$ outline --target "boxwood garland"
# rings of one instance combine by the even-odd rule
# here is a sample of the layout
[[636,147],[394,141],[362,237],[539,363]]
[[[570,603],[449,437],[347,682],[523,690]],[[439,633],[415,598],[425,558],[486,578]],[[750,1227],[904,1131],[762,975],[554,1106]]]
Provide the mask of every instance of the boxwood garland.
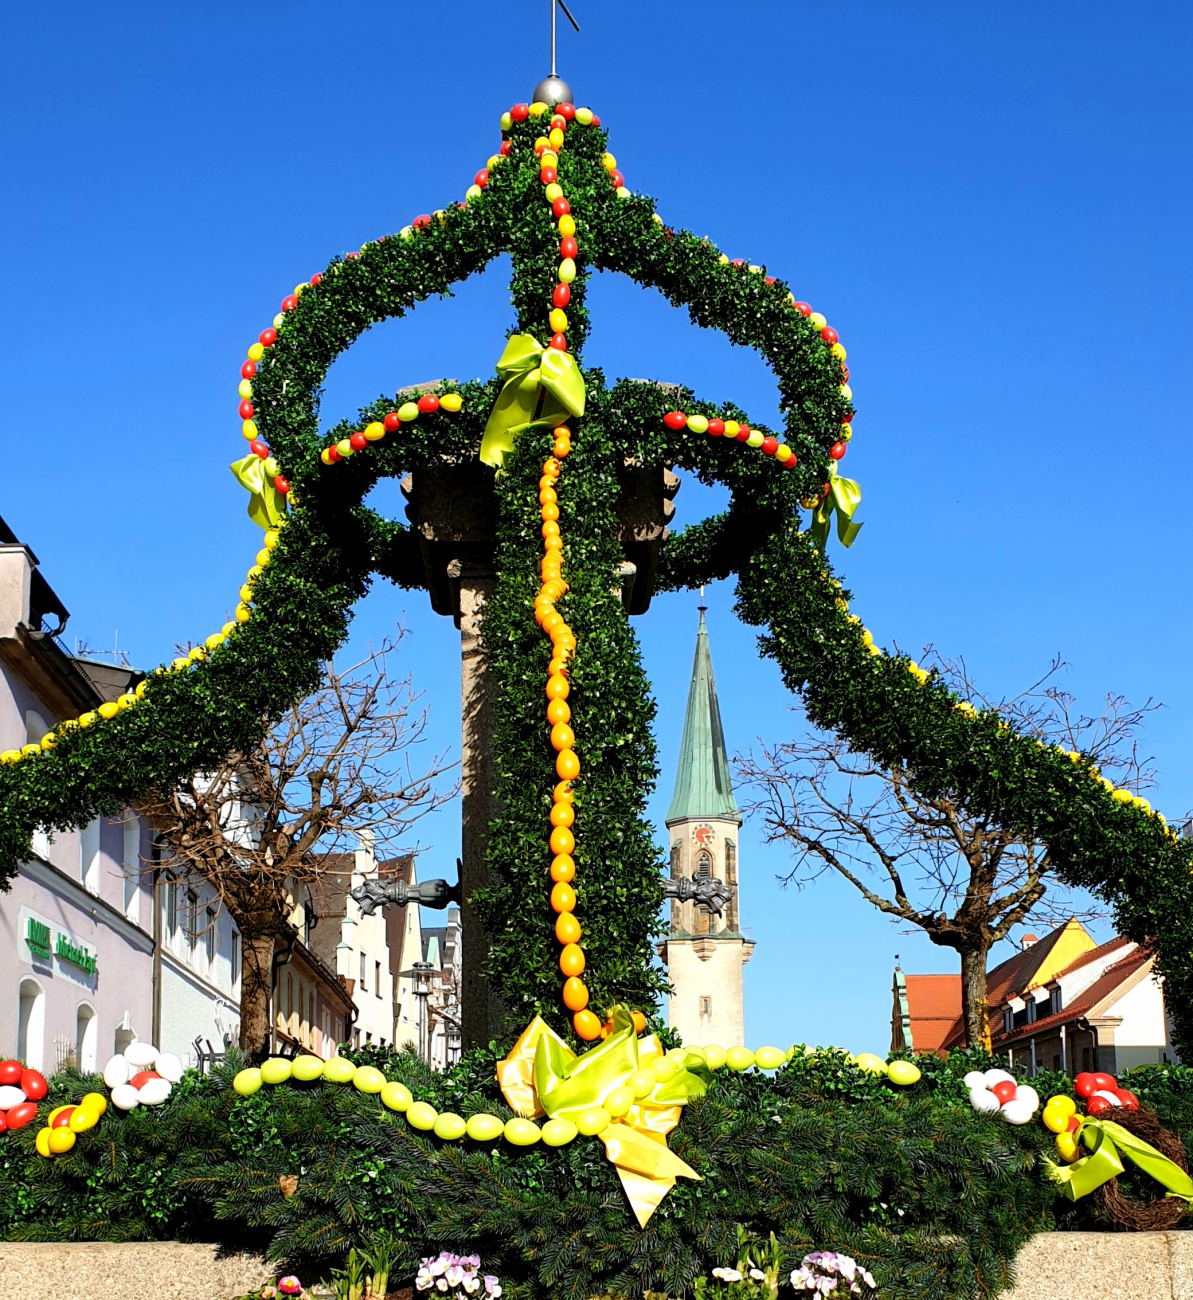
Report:
[[[1193,1055],[1193,853],[1144,802],[1109,787],[1088,757],[1045,746],[992,713],[977,712],[904,657],[876,652],[824,557],[801,529],[798,502],[819,490],[829,471],[828,451],[850,411],[840,363],[792,301],[787,285],[726,261],[709,241],[662,226],[651,200],[611,188],[603,163],[605,132],[572,124],[558,174],[571,203],[582,256],[569,310],[569,346],[579,351],[587,326],[582,295],[587,266],[626,274],[688,309],[694,322],[758,350],[774,370],[795,470],[782,470],[738,444],[666,427],[665,412],[733,414],[647,384],[623,382],[607,390],[599,371],[586,371],[590,401],[558,492],[570,592],[560,606],[579,640],[572,701],[584,771],[577,787],[577,889],[593,1006],[650,1004],[660,988],[649,952],[658,927],[660,866],[643,813],[655,770],[650,697],[634,637],[611,591],[618,553],[614,507],[618,471],[627,456],[649,465],[673,464],[731,489],[732,507],[722,516],[687,528],[665,543],[659,581],[672,589],[737,574],[740,617],[764,630],[760,642],[814,719],[884,763],[904,765],[920,790],[959,796],[975,811],[1044,840],[1061,877],[1112,904],[1122,933],[1155,946],[1182,1052]],[[319,669],[347,635],[352,608],[376,574],[396,578],[406,529],[362,504],[375,481],[443,459],[473,463],[496,384],[465,384],[463,412],[422,417],[344,464],[320,463],[319,392],[329,364],[365,330],[478,271],[503,250],[513,256],[512,292],[520,329],[548,341],[547,313],[558,260],[556,233],[542,195],[533,143],[541,125],[532,118],[507,129],[509,158],[492,161],[484,191],[331,267],[292,304],[252,383],[257,423],[291,482],[293,507],[270,564],[253,585],[251,619],[184,671],[158,670],[135,706],[89,729],[59,729],[55,747],[0,768],[0,880],[8,882],[29,853],[34,826],[62,831],[119,808],[253,740],[282,710],[316,685]],[[491,976],[516,1028],[538,1011],[565,1033],[546,898],[546,815],[554,778],[540,713],[548,647],[532,620],[539,519],[535,482],[550,436],[528,433],[496,479],[499,578],[484,630],[499,693],[494,744],[501,810],[488,841],[494,884],[475,900],[491,934]],[[392,404],[382,399],[361,416],[376,419]]]

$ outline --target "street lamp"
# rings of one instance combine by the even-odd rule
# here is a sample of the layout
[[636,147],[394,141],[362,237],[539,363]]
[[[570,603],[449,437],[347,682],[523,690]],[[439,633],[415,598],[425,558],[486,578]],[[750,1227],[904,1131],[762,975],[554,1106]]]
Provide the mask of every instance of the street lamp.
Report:
[[415,998],[419,1000],[418,1018],[419,1022],[419,1055],[424,1060],[429,1061],[428,1045],[426,1039],[427,1017],[427,1004],[431,994],[431,977],[434,967],[430,962],[419,961],[412,964],[410,969],[399,973],[401,977],[410,978],[412,982],[412,991]]

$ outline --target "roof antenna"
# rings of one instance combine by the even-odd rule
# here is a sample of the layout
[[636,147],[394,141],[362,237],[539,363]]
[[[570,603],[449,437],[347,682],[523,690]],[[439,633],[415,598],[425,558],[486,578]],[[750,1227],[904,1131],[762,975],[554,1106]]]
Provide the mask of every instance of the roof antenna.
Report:
[[556,74],[556,7],[560,8],[576,32],[580,32],[579,25],[563,0],[549,0],[550,12],[550,33],[551,47],[550,74],[535,89],[532,101],[544,103],[553,108],[557,104],[574,102],[571,87]]
[[700,603],[698,606],[698,611],[703,614],[707,609],[705,602],[705,588],[704,584],[701,584],[700,589]]

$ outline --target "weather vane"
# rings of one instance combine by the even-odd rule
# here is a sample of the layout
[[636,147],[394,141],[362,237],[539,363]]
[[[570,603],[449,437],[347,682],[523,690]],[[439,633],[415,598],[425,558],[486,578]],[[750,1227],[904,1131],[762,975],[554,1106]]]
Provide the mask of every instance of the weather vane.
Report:
[[535,88],[533,101],[545,103],[551,106],[561,103],[569,103],[573,101],[572,91],[569,85],[558,76],[556,70],[556,31],[557,7],[562,11],[576,32],[580,32],[579,25],[563,0],[549,0],[550,8],[550,26],[551,40],[550,75]]

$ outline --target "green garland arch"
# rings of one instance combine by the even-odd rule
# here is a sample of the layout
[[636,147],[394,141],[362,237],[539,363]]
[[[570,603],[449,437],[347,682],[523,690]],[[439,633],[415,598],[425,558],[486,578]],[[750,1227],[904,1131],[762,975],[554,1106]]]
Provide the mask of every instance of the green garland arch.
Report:
[[[652,385],[623,382],[607,390],[598,371],[585,371],[590,400],[558,493],[570,591],[561,604],[579,642],[570,703],[585,770],[576,786],[577,910],[585,920],[592,1003],[648,1006],[661,990],[650,960],[659,915],[661,866],[644,815],[645,797],[656,774],[648,687],[632,631],[610,587],[618,556],[613,508],[618,470],[627,455],[653,466],[672,464],[732,490],[726,514],[687,528],[664,545],[659,582],[672,589],[737,574],[739,615],[762,630],[760,645],[817,722],[884,763],[904,765],[919,789],[961,796],[973,810],[1043,839],[1061,877],[1111,903],[1123,934],[1155,947],[1182,1053],[1193,1056],[1193,853],[1144,802],[1109,787],[1088,758],[1044,746],[992,713],[978,713],[905,658],[875,652],[824,556],[801,527],[800,500],[821,490],[848,405],[840,365],[807,319],[793,309],[787,285],[726,261],[708,241],[663,226],[651,200],[612,188],[603,164],[607,136],[598,126],[572,126],[558,165],[584,259],[572,289],[569,344],[578,354],[587,325],[583,301],[587,265],[627,275],[688,309],[695,322],[759,351],[774,371],[795,468],[786,472],[737,444],[668,428],[661,419],[669,408],[724,415],[685,392],[668,400]],[[0,765],[0,880],[7,883],[30,852],[32,830],[75,828],[250,742],[272,718],[315,685],[319,667],[346,638],[352,607],[377,575],[399,580],[406,529],[362,504],[373,483],[443,459],[473,464],[497,384],[464,384],[462,412],[430,414],[340,465],[320,461],[319,394],[328,367],[364,330],[452,287],[505,251],[513,258],[512,295],[520,329],[544,342],[559,258],[556,229],[542,200],[534,118],[506,126],[508,152],[466,202],[332,265],[288,310],[251,386],[259,429],[291,481],[294,506],[268,565],[255,580],[249,621],[183,670],[153,674],[136,704],[91,727],[60,727],[49,747]],[[490,974],[514,1029],[538,1012],[565,1033],[544,868],[554,760],[541,719],[548,648],[533,617],[539,537],[538,475],[551,435],[530,429],[497,476],[499,578],[484,632],[499,689],[495,752],[501,810],[488,840],[495,883],[474,900],[491,935]],[[393,404],[386,398],[361,413],[364,420],[379,419]]]

